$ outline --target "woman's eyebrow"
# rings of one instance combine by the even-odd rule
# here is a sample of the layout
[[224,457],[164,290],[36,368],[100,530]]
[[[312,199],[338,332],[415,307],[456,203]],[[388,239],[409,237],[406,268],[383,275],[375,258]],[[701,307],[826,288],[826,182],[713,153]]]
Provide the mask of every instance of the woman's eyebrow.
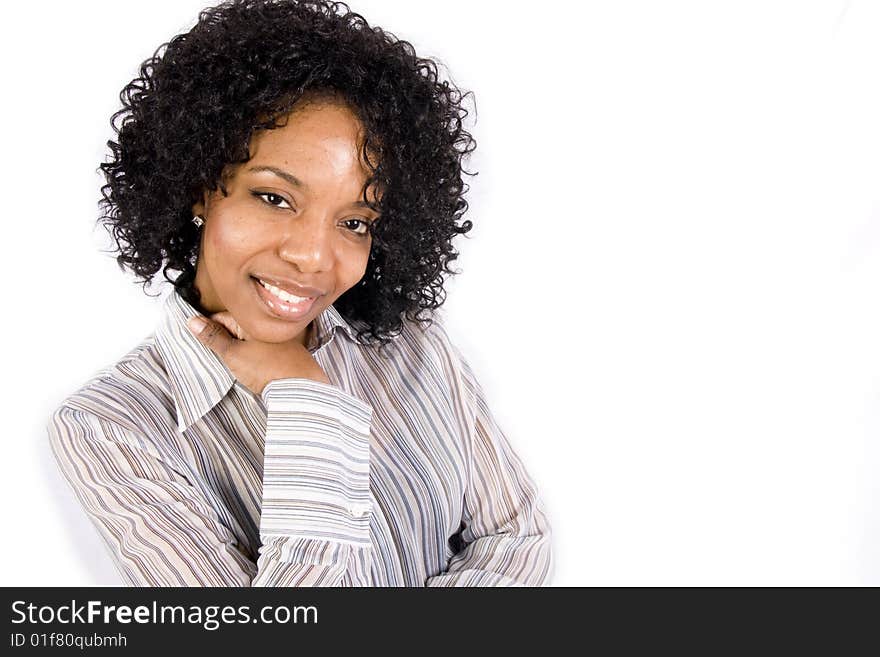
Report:
[[[266,172],[272,173],[290,183],[292,185],[307,190],[308,186],[297,178],[292,174],[276,167],[267,165],[256,165],[249,168],[248,171],[257,173]],[[374,206],[363,201],[353,202],[352,207],[365,208],[375,210]]]
[[248,171],[259,173],[262,172],[270,172],[286,181],[292,185],[306,190],[309,188],[295,176],[288,172],[273,166],[260,165],[256,165],[249,168]]

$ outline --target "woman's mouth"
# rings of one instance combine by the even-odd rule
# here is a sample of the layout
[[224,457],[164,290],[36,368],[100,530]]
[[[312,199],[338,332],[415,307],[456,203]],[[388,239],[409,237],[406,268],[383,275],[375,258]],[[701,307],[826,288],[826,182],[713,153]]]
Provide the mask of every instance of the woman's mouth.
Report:
[[298,297],[251,276],[256,289],[257,295],[271,316],[288,321],[297,321],[303,319],[310,311],[317,297]]

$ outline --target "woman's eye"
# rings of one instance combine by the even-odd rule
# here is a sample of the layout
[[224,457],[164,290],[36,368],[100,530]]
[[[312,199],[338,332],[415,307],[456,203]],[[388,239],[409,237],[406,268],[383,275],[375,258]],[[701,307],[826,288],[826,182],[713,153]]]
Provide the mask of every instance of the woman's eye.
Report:
[[253,192],[254,196],[262,199],[266,203],[275,207],[283,208],[284,207],[290,208],[290,204],[281,196],[277,194],[269,192]]
[[343,221],[346,226],[356,234],[361,235],[366,235],[369,231],[369,224],[363,220],[355,218],[351,218]]

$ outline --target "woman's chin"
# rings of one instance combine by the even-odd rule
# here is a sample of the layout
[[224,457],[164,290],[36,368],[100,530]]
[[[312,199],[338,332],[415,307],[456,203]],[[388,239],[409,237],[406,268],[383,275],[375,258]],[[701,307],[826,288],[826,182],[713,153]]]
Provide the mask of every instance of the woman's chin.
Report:
[[251,339],[261,342],[279,344],[294,341],[298,341],[304,343],[303,336],[307,333],[309,322],[307,321],[295,323],[269,319],[263,320],[252,323],[252,331],[245,330]]

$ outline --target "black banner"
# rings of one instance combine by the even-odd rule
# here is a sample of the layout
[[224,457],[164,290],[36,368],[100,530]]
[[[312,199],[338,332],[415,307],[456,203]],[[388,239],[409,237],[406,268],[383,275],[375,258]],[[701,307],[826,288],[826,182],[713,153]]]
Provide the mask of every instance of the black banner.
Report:
[[317,648],[329,656],[346,649],[395,654],[409,654],[437,650],[466,653],[481,649],[540,647],[549,654],[583,653],[586,647],[602,645],[616,652],[659,647],[750,650],[757,648],[787,650],[805,641],[813,648],[826,648],[837,653],[847,644],[859,645],[858,637],[876,624],[876,590],[810,589],[584,589],[559,587],[523,589],[237,588],[2,588],[5,655],[67,651],[124,651],[177,654],[194,649],[203,657],[216,650],[222,655],[259,650]]
[[44,649],[90,651],[106,648],[173,652],[195,645],[201,650],[237,651],[279,647],[328,646],[376,647],[393,645],[416,632],[427,641],[422,647],[440,647],[445,639],[454,645],[476,629],[490,638],[503,638],[508,631],[555,630],[564,626],[565,607],[552,589],[457,589],[175,588],[3,588],[4,654],[15,655]]

